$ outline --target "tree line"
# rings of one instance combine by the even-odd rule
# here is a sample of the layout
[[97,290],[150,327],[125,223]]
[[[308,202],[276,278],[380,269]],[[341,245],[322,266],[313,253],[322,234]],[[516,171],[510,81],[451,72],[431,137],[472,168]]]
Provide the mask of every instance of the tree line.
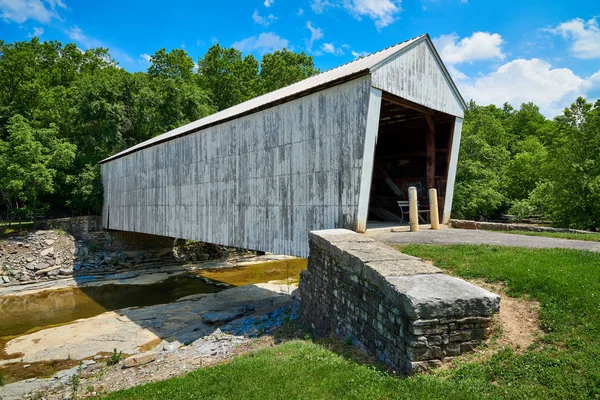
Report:
[[[288,85],[318,73],[311,56],[286,50],[266,54],[260,59],[216,44],[195,62],[183,49],[159,50],[151,56],[148,71],[132,73],[120,68],[107,49],[99,48],[82,51],[75,45],[34,39],[0,45],[0,216],[20,218],[49,209],[71,210],[76,214],[100,213],[102,199],[102,190],[97,162],[128,147],[180,126],[260,95]],[[552,120],[545,118],[534,103],[525,103],[517,110],[507,104],[502,107],[477,105],[471,100],[465,113],[453,210],[454,218],[490,219],[505,215],[521,218],[535,216],[549,221],[558,226],[597,230],[600,223],[600,100],[593,105],[580,98]]]
[[549,221],[556,226],[583,229],[597,230],[600,226],[600,99],[593,104],[580,97],[570,106],[552,120],[545,118],[534,103],[522,104],[518,111],[506,103],[501,109],[493,105],[480,106],[471,101],[466,112],[459,155],[453,212],[455,218],[488,219],[508,215],[515,219],[534,217]]
[[264,55],[260,61],[251,55],[243,56],[239,50],[214,45],[196,62],[182,49],[167,50],[161,49],[152,55],[146,72],[131,73],[119,67],[106,48],[98,48],[82,51],[73,43],[64,45],[56,41],[40,41],[34,38],[29,41],[6,43],[0,40],[0,172],[0,216],[11,219],[39,213],[50,208],[70,210],[77,214],[100,213],[102,198],[98,161],[128,147],[185,124],[318,73],[310,56],[285,49]]

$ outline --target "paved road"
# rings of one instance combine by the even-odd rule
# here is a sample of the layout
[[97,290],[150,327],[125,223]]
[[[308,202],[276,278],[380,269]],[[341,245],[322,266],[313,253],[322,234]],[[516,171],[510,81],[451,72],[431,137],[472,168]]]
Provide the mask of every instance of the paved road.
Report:
[[447,229],[437,231],[429,230],[422,230],[418,232],[387,232],[375,233],[370,235],[373,239],[390,244],[474,244],[479,245],[484,244],[506,246],[514,246],[532,248],[564,248],[571,249],[586,250],[600,253],[600,242],[595,242],[576,240],[571,240],[534,236],[530,236],[479,230]]

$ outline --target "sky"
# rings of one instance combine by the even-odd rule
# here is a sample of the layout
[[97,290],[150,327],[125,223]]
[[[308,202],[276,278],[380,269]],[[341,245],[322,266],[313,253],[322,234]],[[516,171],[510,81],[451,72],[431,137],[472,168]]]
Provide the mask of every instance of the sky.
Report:
[[160,49],[184,48],[196,62],[215,43],[260,57],[265,53],[284,48],[313,55],[317,68],[326,70],[351,61],[356,58],[425,33],[429,34],[464,98],[484,105],[509,103],[516,107],[525,102],[535,102],[546,117],[554,117],[581,95],[592,101],[600,97],[600,3],[596,0],[517,0],[492,1],[462,0],[231,0],[213,1],[171,0],[167,2],[155,0],[0,0],[0,38],[6,42],[21,41],[36,36],[43,40],[57,40],[63,43],[74,42],[81,48],[107,47],[120,66],[131,72],[147,70],[150,55]]

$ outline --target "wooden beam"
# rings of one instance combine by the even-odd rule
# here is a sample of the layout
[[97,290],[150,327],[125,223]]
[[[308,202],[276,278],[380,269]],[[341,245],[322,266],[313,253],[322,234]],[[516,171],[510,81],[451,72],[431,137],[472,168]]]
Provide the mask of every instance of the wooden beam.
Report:
[[435,133],[435,125],[431,117],[432,116],[428,114],[424,114],[425,119],[429,127],[429,129]]
[[426,139],[426,148],[427,160],[426,175],[427,189],[435,188],[435,131],[427,128]]
[[436,112],[431,109],[413,102],[385,92],[383,92],[382,98],[387,101],[413,110],[421,112],[425,114],[433,114]]

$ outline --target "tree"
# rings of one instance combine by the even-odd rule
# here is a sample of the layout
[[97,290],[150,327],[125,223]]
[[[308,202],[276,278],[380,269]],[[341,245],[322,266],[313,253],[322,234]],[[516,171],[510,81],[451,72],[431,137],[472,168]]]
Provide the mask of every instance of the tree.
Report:
[[162,48],[150,57],[150,61],[151,65],[148,69],[148,75],[153,78],[157,77],[170,78],[180,78],[184,80],[191,80],[194,75],[194,63],[193,61],[184,50],[174,49],[170,52],[166,52],[166,48]]
[[284,87],[312,76],[318,74],[319,70],[315,68],[312,56],[309,56],[304,53],[297,53],[284,49],[270,54],[265,54],[261,61],[260,75],[262,92],[265,93]]
[[58,170],[68,168],[75,158],[76,147],[72,144],[57,138],[57,130],[55,126],[45,129],[36,130],[31,127],[26,119],[20,115],[15,115],[8,121],[8,137],[6,141],[0,140],[0,169],[5,172],[0,178],[0,186],[8,190],[10,201],[23,202],[33,212],[34,224],[41,194],[54,192],[53,182]]
[[218,111],[225,109],[250,99],[259,94],[258,61],[251,55],[242,58],[242,54],[239,50],[232,48],[224,48],[217,44],[212,46],[198,63],[198,73],[200,85],[211,94],[212,103]]
[[565,109],[562,115],[555,118],[556,128],[556,135],[548,153],[548,173],[547,180],[533,199],[543,196],[545,200],[544,214],[556,225],[566,227],[597,230],[600,226],[600,161],[600,100],[593,105],[580,96],[570,107]]
[[508,162],[510,155],[507,149],[508,143],[508,135],[502,124],[501,111],[494,106],[482,107],[471,101],[465,115],[462,139],[459,156],[453,207],[453,212],[457,218],[467,218],[488,217],[498,214],[504,207],[506,200],[501,191],[501,179],[503,166]]

